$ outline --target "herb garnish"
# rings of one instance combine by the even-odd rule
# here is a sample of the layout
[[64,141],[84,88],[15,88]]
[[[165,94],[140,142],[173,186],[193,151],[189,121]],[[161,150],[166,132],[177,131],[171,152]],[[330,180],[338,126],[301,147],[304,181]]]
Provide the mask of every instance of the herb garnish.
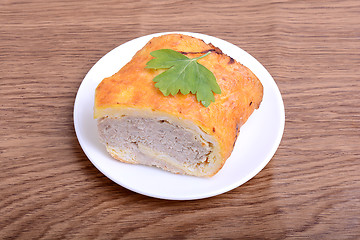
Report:
[[213,93],[220,94],[221,90],[213,73],[204,66],[196,61],[210,54],[210,51],[202,56],[191,59],[176,51],[169,49],[161,49],[149,53],[155,58],[147,62],[146,68],[157,69],[169,69],[154,77],[153,81],[157,83],[155,85],[166,97],[170,94],[175,95],[180,91],[184,95],[189,93],[196,94],[197,101],[201,102],[206,108],[211,104],[209,103],[216,101]]

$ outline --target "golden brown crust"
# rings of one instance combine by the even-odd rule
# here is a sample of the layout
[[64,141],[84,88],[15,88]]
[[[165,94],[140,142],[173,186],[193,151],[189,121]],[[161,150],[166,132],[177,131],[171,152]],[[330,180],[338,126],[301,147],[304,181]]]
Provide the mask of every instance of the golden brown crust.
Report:
[[[170,34],[154,38],[146,44],[144,48],[138,51],[130,62],[112,76],[104,79],[97,87],[95,98],[95,118],[101,118],[101,109],[112,108],[128,108],[147,109],[164,112],[183,119],[191,120],[207,133],[215,137],[220,145],[222,160],[222,166],[231,153],[240,128],[252,113],[261,104],[263,93],[263,86],[256,76],[247,68],[221,52],[221,50],[196,38],[179,34]],[[152,57],[149,52],[163,48],[177,50],[191,58],[199,56],[210,50],[213,51],[208,56],[199,60],[200,63],[213,72],[223,93],[215,95],[215,102],[210,104],[207,108],[197,101],[195,95],[191,94],[183,95],[179,93],[174,96],[164,96],[154,85],[153,78],[162,70],[145,69],[146,64]]]

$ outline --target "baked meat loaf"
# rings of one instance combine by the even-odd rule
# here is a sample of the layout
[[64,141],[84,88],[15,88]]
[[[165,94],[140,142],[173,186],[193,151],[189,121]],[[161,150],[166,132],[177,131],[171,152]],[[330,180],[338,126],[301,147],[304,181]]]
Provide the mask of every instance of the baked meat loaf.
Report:
[[[98,122],[98,129],[101,140],[112,157],[126,163],[140,164],[159,167],[170,172],[205,177],[213,176],[218,172],[231,154],[241,126],[245,123],[254,110],[258,108],[262,100],[263,92],[263,86],[256,76],[247,68],[225,54],[218,48],[199,39],[190,36],[179,34],[169,34],[153,38],[140,50],[135,54],[131,61],[112,76],[104,79],[96,89],[95,97],[94,116]],[[171,49],[179,52],[190,58],[198,57],[211,50],[211,54],[197,61],[213,72],[221,89],[221,94],[215,94],[215,102],[211,103],[209,107],[205,107],[196,100],[195,94],[180,94],[165,96],[154,86],[153,78],[164,70],[159,70],[145,68],[147,62],[153,58],[149,53],[159,49]]]

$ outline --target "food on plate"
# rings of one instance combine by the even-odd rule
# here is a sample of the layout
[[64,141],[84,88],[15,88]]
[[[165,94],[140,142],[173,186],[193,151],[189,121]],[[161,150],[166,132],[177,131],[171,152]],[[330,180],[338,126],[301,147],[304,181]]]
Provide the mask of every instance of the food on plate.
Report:
[[[256,76],[247,68],[225,54],[218,48],[199,39],[190,36],[179,34],[167,34],[152,39],[140,50],[135,54],[132,60],[111,77],[106,78],[97,86],[95,94],[94,116],[98,122],[98,130],[101,142],[105,144],[107,150],[111,156],[123,162],[153,166],[175,173],[204,177],[210,177],[216,174],[222,167],[231,154],[241,126],[245,123],[254,110],[259,108],[263,94],[263,86]],[[180,86],[180,92],[174,91],[165,93],[161,86],[155,86],[156,77],[173,67],[166,66],[162,68],[149,68],[149,62],[155,58],[153,52],[162,49],[174,50],[190,59],[194,59],[213,74],[220,89],[213,88],[211,94],[215,97],[211,100],[199,100],[196,91],[202,91],[204,87],[193,90],[184,91]]]

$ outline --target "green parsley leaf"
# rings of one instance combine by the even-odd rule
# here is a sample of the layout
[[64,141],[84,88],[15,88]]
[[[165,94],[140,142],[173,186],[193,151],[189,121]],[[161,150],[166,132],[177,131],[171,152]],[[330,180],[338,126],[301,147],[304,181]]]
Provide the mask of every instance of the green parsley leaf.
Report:
[[196,61],[206,56],[211,53],[209,52],[199,57],[191,59],[176,51],[169,49],[161,49],[149,53],[155,58],[147,62],[146,68],[157,69],[169,69],[154,77],[153,81],[156,82],[155,86],[166,96],[170,95],[175,95],[180,91],[183,95],[191,93],[196,95],[197,100],[207,107],[216,100],[213,93],[220,94],[221,90],[213,73],[205,67]]

